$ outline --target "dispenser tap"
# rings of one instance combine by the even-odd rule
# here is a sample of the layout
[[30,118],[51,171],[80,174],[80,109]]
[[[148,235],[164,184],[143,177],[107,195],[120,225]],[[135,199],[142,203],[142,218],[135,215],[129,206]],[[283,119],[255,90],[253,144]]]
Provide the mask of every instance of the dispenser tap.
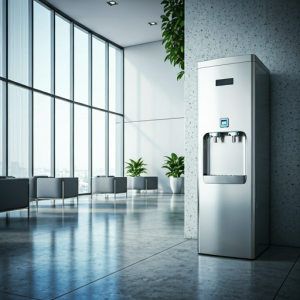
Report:
[[235,143],[236,141],[236,137],[239,136],[239,132],[228,132],[228,135],[231,136],[232,136],[232,143]]
[[210,136],[213,137],[213,142],[216,143],[217,143],[217,138],[221,139],[219,138],[221,138],[221,134],[218,132],[216,133],[210,133]]

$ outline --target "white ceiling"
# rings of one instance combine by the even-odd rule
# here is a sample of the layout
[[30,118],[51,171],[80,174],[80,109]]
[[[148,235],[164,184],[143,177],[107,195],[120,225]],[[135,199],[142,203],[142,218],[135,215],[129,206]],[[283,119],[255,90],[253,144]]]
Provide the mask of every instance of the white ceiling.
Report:
[[[117,0],[118,5],[110,6],[107,3],[108,0],[46,0],[51,4],[72,18],[95,32],[116,43],[124,47],[139,44],[162,40],[161,33],[161,21],[160,17],[163,13],[163,6],[160,4],[162,0]],[[150,26],[147,22],[154,21],[158,23],[156,26]]]

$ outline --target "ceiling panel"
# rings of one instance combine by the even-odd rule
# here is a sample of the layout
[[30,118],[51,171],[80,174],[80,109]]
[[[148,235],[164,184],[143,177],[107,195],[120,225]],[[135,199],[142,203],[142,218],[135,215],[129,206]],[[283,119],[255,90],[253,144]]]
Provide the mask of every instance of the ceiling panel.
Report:
[[[107,3],[108,0],[48,0],[47,2],[51,4],[78,22],[89,28],[95,32],[124,47],[133,45],[162,40],[161,33],[161,21],[160,17],[163,13],[163,6],[160,4],[162,0],[117,0],[118,5],[110,6]],[[147,22],[154,21],[158,23],[156,26],[150,26]]]

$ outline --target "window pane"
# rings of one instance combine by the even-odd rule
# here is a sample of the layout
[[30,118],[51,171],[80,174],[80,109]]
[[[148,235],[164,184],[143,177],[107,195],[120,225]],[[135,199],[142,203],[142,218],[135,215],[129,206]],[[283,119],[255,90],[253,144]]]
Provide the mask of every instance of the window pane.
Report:
[[55,108],[56,112],[55,119],[55,133],[56,137],[55,144],[56,149],[55,150],[55,159],[56,163],[55,167],[56,177],[70,177],[70,160],[71,158],[70,153],[71,147],[70,149],[71,141],[71,106],[68,102],[56,99],[56,104]]
[[51,93],[51,11],[40,4],[34,1],[34,87],[36,88]]
[[8,68],[9,66],[8,74],[9,79],[21,83],[25,85],[31,85],[31,58],[30,60],[31,55],[30,46],[31,42],[30,35],[30,20],[29,16],[30,6],[30,0],[9,0],[8,3],[8,48]]
[[109,114],[109,175],[119,176],[123,176],[123,117],[112,114]]
[[6,17],[5,0],[0,0],[0,76],[5,77],[5,54],[6,48],[5,27],[6,23],[5,22],[6,20],[5,15]]
[[106,71],[106,62],[105,64],[106,56],[106,43],[94,37],[93,38],[93,56],[92,60],[93,64],[92,71],[93,69],[93,85],[92,83],[93,91],[92,97],[93,101],[93,106],[100,107],[98,108],[106,109],[106,105],[105,101],[106,97],[106,75],[105,77]]
[[51,168],[51,98],[47,96],[38,93],[34,93],[34,175],[45,175],[50,176],[52,175]]
[[111,45],[109,47],[109,110],[119,113],[123,113],[123,51]]
[[88,84],[89,80],[89,38],[88,34],[75,26],[74,31],[74,101],[88,104],[89,100],[89,88]]
[[8,175],[18,177],[29,177],[29,142],[30,134],[29,136],[30,126],[29,120],[30,102],[30,97],[31,91],[9,84],[8,91]]
[[89,109],[85,107],[79,105],[75,105],[74,118],[74,142],[75,176],[79,178],[79,193],[87,193],[90,191],[89,186],[90,181],[89,162],[90,155],[89,146]]
[[56,15],[55,18],[55,94],[64,98],[70,99],[70,91],[71,87],[70,82],[71,67],[70,63],[71,59],[71,50],[70,46],[71,38],[70,40],[71,27],[70,23],[66,21],[60,17]]
[[4,152],[5,142],[5,135],[4,128],[5,130],[5,125],[4,123],[6,119],[5,114],[6,116],[5,107],[5,86],[4,82],[0,81],[0,175],[5,175],[6,170],[5,169],[5,162],[6,158],[4,157],[5,151]]
[[105,172],[105,117],[106,113],[97,110],[93,110],[93,165],[93,176],[106,175]]

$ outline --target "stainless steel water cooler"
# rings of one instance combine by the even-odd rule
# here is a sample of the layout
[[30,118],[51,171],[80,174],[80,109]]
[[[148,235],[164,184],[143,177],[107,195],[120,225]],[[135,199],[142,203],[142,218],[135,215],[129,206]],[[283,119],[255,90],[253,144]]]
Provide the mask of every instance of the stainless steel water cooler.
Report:
[[250,259],[254,259],[268,247],[269,243],[269,71],[255,55],[245,55],[212,60],[198,63],[198,199],[199,203],[198,220],[198,253],[205,254]]

